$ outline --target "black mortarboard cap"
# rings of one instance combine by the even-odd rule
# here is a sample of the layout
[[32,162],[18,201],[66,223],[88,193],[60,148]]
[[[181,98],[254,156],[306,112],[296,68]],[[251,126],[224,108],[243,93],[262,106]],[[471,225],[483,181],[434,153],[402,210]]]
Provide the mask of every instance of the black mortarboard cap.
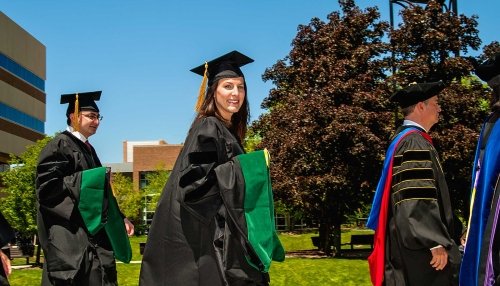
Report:
[[99,109],[95,102],[99,100],[101,95],[101,91],[95,91],[91,92],[85,92],[79,93],[65,94],[61,95],[60,104],[69,104],[67,110],[66,115],[68,115],[75,112],[76,97],[78,94],[78,111],[83,110],[91,110],[99,113]]
[[415,83],[411,84],[407,87],[396,92],[390,97],[391,101],[397,102],[402,108],[405,108],[413,105],[419,102],[424,101],[438,94],[443,90],[445,86],[443,82],[439,81],[437,82]]
[[494,58],[487,60],[478,66],[475,70],[476,75],[482,80],[487,82],[497,75],[499,75],[500,73],[500,53],[497,53]]
[[[241,67],[249,63],[252,63],[254,60],[243,54],[237,51],[233,51],[224,55],[212,60],[208,62],[207,72],[208,82],[209,86],[213,82],[215,78],[243,77],[243,74],[240,68]],[[201,76],[204,76],[205,70],[205,63],[195,68],[191,69],[191,71]]]
[[207,87],[212,85],[215,80],[225,78],[244,77],[240,67],[253,62],[254,60],[243,54],[235,50],[203,64],[190,70],[191,71],[203,77],[202,83],[200,89],[196,106],[196,112],[200,109],[204,99]]

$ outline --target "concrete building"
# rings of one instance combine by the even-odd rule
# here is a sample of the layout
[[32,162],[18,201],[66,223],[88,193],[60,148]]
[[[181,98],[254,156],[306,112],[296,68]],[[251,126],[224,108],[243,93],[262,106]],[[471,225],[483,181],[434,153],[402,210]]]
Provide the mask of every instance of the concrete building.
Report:
[[46,116],[46,96],[45,91],[46,69],[46,47],[0,11],[0,171],[6,171],[10,153],[17,155],[25,151],[26,147],[44,137]]

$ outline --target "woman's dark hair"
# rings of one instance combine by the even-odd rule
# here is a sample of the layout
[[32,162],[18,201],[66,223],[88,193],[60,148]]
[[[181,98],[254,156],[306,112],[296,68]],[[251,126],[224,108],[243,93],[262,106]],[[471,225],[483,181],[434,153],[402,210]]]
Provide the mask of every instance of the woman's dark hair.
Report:
[[216,90],[220,81],[226,78],[222,78],[214,81],[209,87],[206,94],[206,97],[197,116],[196,120],[207,117],[212,116],[216,117],[228,127],[232,134],[236,136],[238,140],[242,143],[246,135],[247,128],[249,117],[249,105],[247,97],[247,90],[246,81],[244,86],[245,94],[244,101],[241,107],[237,113],[233,114],[231,118],[231,122],[229,122],[221,116],[219,111],[216,106],[215,96]]

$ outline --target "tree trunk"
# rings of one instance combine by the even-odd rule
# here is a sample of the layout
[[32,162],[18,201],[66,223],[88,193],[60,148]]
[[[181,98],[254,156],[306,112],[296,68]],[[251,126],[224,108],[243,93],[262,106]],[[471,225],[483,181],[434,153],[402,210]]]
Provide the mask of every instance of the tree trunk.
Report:
[[325,217],[320,224],[319,229],[319,239],[320,243],[319,248],[322,251],[328,256],[334,256],[335,254],[332,250],[333,243],[332,230],[332,223],[330,217]]
[[320,244],[319,249],[324,252],[328,256],[335,256],[340,254],[341,250],[341,234],[342,212],[339,210],[337,205],[333,205],[333,209],[330,209],[331,213],[325,210],[326,215],[324,215],[321,221],[319,228],[319,236]]
[[41,246],[37,235],[36,237],[36,243],[37,247],[36,256],[35,265],[40,266],[41,264],[40,260],[41,256]]
[[336,256],[337,255],[341,255],[341,227],[343,214],[340,210],[334,214],[333,215],[333,235],[332,233],[333,239],[333,248]]

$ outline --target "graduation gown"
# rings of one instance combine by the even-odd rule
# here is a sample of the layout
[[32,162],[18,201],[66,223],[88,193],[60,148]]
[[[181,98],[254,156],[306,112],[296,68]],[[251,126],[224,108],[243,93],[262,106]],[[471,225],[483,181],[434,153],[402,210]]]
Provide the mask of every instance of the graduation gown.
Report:
[[[245,192],[249,182],[245,182],[243,171],[244,165],[255,160],[237,160],[245,153],[233,134],[216,117],[207,117],[194,122],[159,201],[149,232],[142,263],[140,277],[140,285],[147,286],[159,285],[206,286],[231,285],[268,285],[269,278],[267,272],[270,260],[284,260],[284,252],[274,230],[272,197],[265,193],[262,197],[267,198],[264,204],[260,204],[260,217],[258,221],[250,219],[247,210],[256,208],[245,201],[249,196]],[[251,220],[256,226],[259,233],[263,235],[260,246],[273,245],[266,251],[250,242],[251,235],[248,224]],[[257,185],[261,186],[269,183],[269,176],[263,173],[255,177],[261,181]],[[258,228],[263,225],[267,227]]]
[[[442,168],[439,161],[438,155],[425,131],[410,133],[400,139],[393,151],[392,165],[384,165],[384,167],[391,166],[392,172],[388,178],[388,201],[385,237],[382,241],[385,255],[383,276],[383,284],[392,286],[409,285],[452,285],[457,282],[460,256],[457,246],[454,241],[454,223],[448,190]],[[438,271],[431,267],[430,263],[432,256],[430,249],[441,244],[448,251],[449,261],[444,270]],[[396,130],[398,134],[410,126],[404,126]]]
[[[101,163],[93,148],[89,149],[84,143],[69,132],[64,131],[51,140],[41,152],[37,166],[36,189],[38,204],[38,215],[37,219],[39,240],[44,252],[44,267],[42,281],[42,285],[53,285],[58,281],[64,281],[70,285],[116,285],[117,281],[115,260],[112,246],[105,228],[103,227],[96,230],[90,235],[79,208],[80,201],[85,199],[81,189],[82,183],[82,178],[87,171],[101,167]],[[100,183],[104,186],[109,187],[109,181]],[[102,211],[106,212],[107,207],[102,207]],[[105,180],[104,175],[100,180]]]
[[500,113],[498,111],[491,114],[484,124],[481,133],[476,151],[472,180],[471,212],[470,216],[468,233],[462,266],[460,274],[460,285],[468,286],[483,285],[500,285],[500,231],[498,227],[500,223],[499,217],[500,209],[499,199],[500,187],[500,124],[498,120]]

